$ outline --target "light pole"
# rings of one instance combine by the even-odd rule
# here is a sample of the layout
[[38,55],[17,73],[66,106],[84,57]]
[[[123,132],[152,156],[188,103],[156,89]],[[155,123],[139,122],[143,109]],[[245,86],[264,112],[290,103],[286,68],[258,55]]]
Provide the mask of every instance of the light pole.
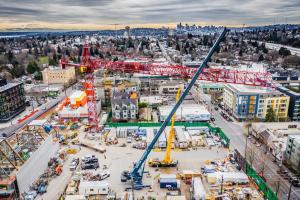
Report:
[[289,189],[288,198],[288,200],[290,200],[291,193],[292,187],[292,181],[291,181]]
[[[247,132],[245,144],[245,150],[244,154],[245,160],[246,161],[247,161],[247,152],[248,140],[250,129],[251,124],[249,122],[246,126],[247,128]],[[245,161],[245,171],[247,174],[247,170],[246,163]]]

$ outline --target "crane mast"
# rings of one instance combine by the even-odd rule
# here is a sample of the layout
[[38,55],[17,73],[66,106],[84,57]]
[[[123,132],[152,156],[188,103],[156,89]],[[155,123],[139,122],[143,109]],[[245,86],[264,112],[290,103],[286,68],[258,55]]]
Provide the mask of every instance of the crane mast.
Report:
[[[167,144],[166,153],[164,158],[163,163],[167,164],[167,165],[172,163],[173,159],[171,157],[171,153],[172,143],[174,139],[175,135],[175,131],[174,126],[176,117],[176,113],[174,113],[174,115],[172,117],[171,122],[171,126],[168,139]],[[181,92],[181,88],[179,86],[176,97],[176,101],[177,103],[180,97]]]

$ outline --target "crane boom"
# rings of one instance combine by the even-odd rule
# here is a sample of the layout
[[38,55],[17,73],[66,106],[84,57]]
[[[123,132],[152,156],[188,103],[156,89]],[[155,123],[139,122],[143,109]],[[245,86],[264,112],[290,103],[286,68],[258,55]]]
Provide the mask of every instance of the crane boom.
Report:
[[142,156],[134,166],[133,170],[131,172],[131,176],[134,181],[141,184],[143,173],[144,172],[140,173],[141,169],[147,158],[154,146],[161,134],[164,130],[170,121],[172,117],[185,98],[196,81],[201,73],[203,69],[207,64],[216,49],[224,37],[228,30],[229,29],[225,28],[224,29],[217,39],[216,41],[210,50],[208,54],[201,65],[197,70],[187,87],[184,91],[180,97],[178,101],[173,108],[155,136],[154,138],[146,149]]
[[[175,133],[174,126],[176,117],[176,113],[174,113],[174,115],[172,117],[171,121],[171,125],[168,139],[167,144],[166,153],[164,158],[163,163],[169,164],[172,163],[171,152],[172,145],[172,141],[174,140]],[[176,101],[177,103],[179,99],[181,94],[181,89],[179,86],[176,97]]]

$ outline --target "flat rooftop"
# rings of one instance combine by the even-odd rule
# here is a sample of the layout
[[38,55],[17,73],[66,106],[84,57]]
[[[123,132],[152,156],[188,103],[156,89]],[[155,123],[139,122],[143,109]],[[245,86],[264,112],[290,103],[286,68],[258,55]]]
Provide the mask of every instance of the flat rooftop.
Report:
[[238,84],[228,84],[224,87],[226,88],[226,87],[232,90],[241,94],[272,94],[277,95],[282,94],[282,93],[276,90],[254,86],[249,86]]
[[[206,115],[210,115],[209,111],[205,108],[205,106],[197,104],[184,104],[180,105],[177,111],[177,114],[181,113],[183,115],[201,115],[205,114]],[[162,116],[167,116],[169,114],[173,107],[172,105],[169,105],[165,106],[161,106],[158,108]]]
[[297,141],[295,142],[300,143],[300,135],[289,135],[289,139],[290,138],[294,139],[294,141]]
[[0,87],[0,92],[2,92],[14,87],[21,84],[21,82],[17,82],[19,83],[8,83],[5,85]]
[[[295,96],[300,96],[300,91],[298,92],[295,91],[297,90],[290,89],[292,88],[280,86],[279,89],[282,89],[280,90],[285,91]],[[291,87],[293,87],[292,85]]]

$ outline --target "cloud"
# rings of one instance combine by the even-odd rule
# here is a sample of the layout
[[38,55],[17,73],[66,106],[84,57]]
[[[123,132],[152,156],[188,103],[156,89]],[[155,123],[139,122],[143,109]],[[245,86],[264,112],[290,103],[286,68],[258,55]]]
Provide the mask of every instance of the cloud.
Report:
[[177,23],[181,21],[185,23],[196,23],[219,24],[231,25],[244,24],[254,25],[255,24],[266,24],[271,23],[275,20],[278,24],[286,22],[293,23],[297,23],[300,18],[299,12],[300,8],[300,4],[299,0],[290,0],[286,1],[276,0],[217,0],[213,1],[209,0],[117,0],[9,0],[11,1],[0,0],[0,22],[5,23],[18,23],[29,24],[36,23],[53,24],[57,23],[64,24],[72,24],[85,25],[89,24],[100,25],[107,25],[116,23],[121,24],[150,24]]

